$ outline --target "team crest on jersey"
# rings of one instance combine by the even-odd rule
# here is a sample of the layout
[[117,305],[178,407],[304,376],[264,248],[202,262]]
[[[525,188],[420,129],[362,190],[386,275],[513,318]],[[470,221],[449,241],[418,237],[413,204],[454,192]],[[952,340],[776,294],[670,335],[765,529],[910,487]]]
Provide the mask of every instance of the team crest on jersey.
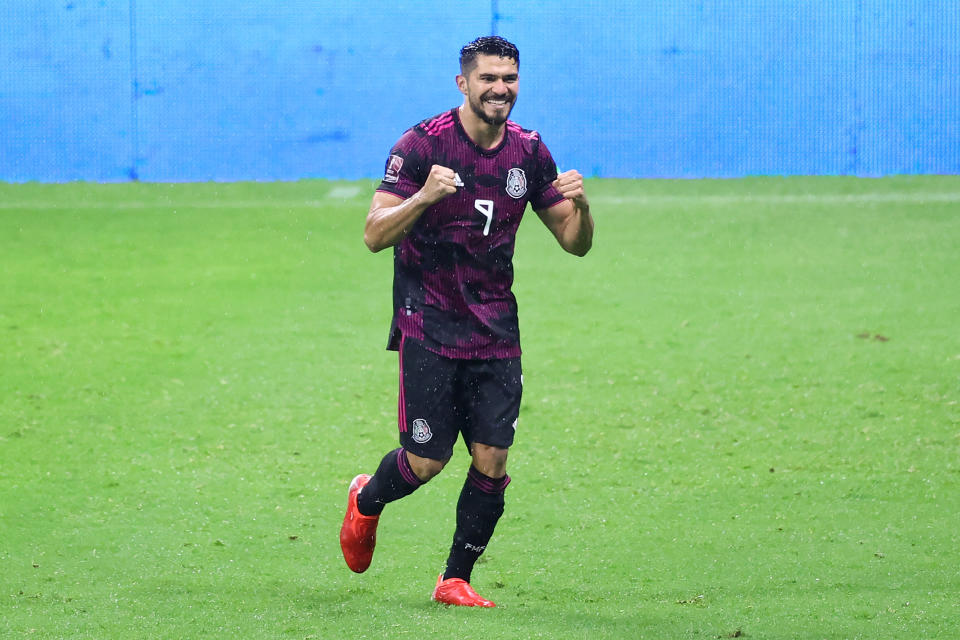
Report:
[[521,198],[527,191],[527,179],[523,170],[515,167],[510,169],[507,174],[506,185],[506,191],[508,195],[515,199]]
[[403,164],[403,158],[397,155],[390,155],[389,160],[388,158],[385,174],[383,180],[384,182],[393,183],[398,182],[401,168]]
[[418,443],[421,444],[428,442],[432,437],[432,432],[426,420],[418,418],[413,421],[411,436],[413,440]]

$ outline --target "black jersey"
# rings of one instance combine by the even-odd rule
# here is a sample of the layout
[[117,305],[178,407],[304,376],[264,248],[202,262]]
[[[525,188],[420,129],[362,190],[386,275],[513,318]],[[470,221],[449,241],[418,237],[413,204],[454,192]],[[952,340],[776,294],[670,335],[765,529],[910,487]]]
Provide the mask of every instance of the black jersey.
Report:
[[394,250],[394,313],[388,348],[397,349],[400,335],[423,341],[427,348],[447,357],[477,359],[509,358],[521,355],[516,301],[512,291],[515,236],[528,201],[536,211],[545,209],[564,199],[552,184],[557,176],[556,164],[537,133],[508,120],[502,142],[492,149],[482,149],[469,138],[459,119],[457,108],[428,119],[406,131],[391,151],[379,190],[407,199],[424,185],[434,163],[456,171],[457,191],[426,210]]

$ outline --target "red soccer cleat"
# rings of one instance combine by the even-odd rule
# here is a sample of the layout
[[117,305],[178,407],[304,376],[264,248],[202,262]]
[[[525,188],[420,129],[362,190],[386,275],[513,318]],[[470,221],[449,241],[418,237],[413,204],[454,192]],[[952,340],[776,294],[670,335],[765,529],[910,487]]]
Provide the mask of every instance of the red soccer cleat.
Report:
[[369,481],[371,476],[367,474],[362,474],[355,477],[350,484],[348,494],[348,504],[343,524],[340,533],[340,543],[343,555],[347,565],[353,572],[362,573],[367,569],[371,562],[376,543],[376,532],[379,516],[366,516],[360,513],[357,506],[357,494]]
[[442,579],[442,573],[438,578],[436,586],[431,598],[437,602],[448,605],[490,607],[496,607],[495,603],[479,596],[467,582],[459,578]]

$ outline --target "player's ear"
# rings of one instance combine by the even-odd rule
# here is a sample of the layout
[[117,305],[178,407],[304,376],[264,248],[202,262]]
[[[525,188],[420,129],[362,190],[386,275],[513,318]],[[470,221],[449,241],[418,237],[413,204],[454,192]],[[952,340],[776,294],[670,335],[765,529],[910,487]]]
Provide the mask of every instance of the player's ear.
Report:
[[461,74],[456,75],[456,82],[459,90],[463,95],[467,95],[467,80],[465,76]]

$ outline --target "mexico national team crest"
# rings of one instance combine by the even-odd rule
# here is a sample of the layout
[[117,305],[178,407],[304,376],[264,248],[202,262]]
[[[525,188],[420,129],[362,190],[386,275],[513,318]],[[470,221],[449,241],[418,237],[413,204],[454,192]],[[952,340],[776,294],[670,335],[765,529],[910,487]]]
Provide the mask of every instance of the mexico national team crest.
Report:
[[507,174],[506,185],[506,191],[508,195],[515,199],[521,198],[527,192],[527,179],[523,170],[515,167],[510,169]]
[[413,440],[418,443],[421,444],[428,442],[432,437],[432,432],[426,420],[419,418],[414,420],[412,427],[412,431],[411,435]]

